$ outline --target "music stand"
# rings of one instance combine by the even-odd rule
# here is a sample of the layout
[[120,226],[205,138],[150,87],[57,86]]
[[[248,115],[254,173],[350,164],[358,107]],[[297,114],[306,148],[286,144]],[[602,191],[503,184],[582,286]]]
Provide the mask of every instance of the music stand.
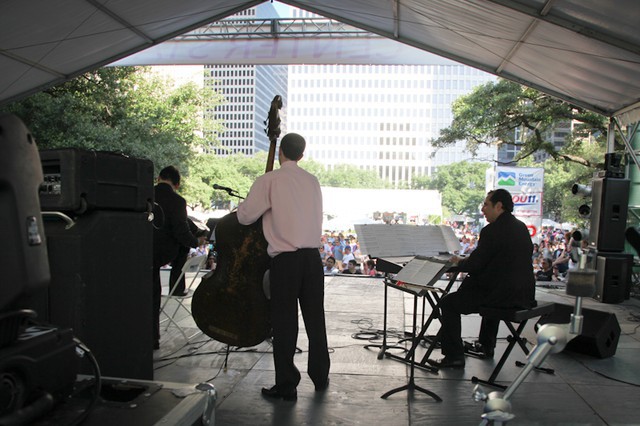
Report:
[[402,266],[398,264],[381,258],[376,258],[376,267],[377,271],[385,273],[384,282],[385,283],[384,290],[384,303],[383,326],[383,340],[382,345],[376,345],[372,344],[363,346],[365,349],[374,348],[380,348],[377,357],[379,360],[383,358],[387,349],[398,349],[407,350],[403,347],[399,346],[387,346],[387,322],[388,302],[387,304],[388,296],[388,287],[387,283],[391,280],[391,275],[396,274],[402,270]]
[[425,292],[432,291],[443,291],[434,285],[451,265],[448,261],[441,259],[419,256],[412,260],[397,274],[396,278],[398,283],[397,288],[412,294],[414,298],[413,314],[413,323],[414,337],[409,359],[410,367],[410,376],[407,384],[391,390],[382,395],[381,398],[384,399],[393,394],[405,390],[412,392],[416,390],[428,395],[438,402],[443,401],[437,394],[415,384],[415,349],[418,337],[415,332],[417,328],[417,301],[419,296],[424,296]]
[[387,316],[387,284],[390,280],[391,275],[398,273],[402,268],[401,264],[409,263],[416,255],[425,256],[436,256],[442,253],[453,253],[460,250],[460,244],[451,227],[443,225],[433,225],[421,226],[396,224],[392,225],[384,224],[354,224],[357,235],[361,253],[366,254],[376,260],[376,270],[385,273],[384,314],[384,333],[382,345],[365,345],[366,350],[373,347],[381,349],[377,357],[382,360],[387,348],[407,349],[397,346],[390,347],[386,345]]

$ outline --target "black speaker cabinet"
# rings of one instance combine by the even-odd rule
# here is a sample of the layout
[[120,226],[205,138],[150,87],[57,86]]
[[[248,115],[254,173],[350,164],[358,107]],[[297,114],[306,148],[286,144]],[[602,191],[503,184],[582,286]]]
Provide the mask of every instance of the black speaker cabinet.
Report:
[[95,210],[79,216],[72,227],[58,218],[45,215],[44,219],[51,273],[51,281],[47,298],[47,314],[50,324],[72,328],[75,336],[86,344],[98,361],[102,374],[106,376],[141,379],[153,379],[152,276],[152,226],[144,212]]
[[630,293],[632,269],[633,265],[633,255],[625,253],[614,253],[598,252],[596,260],[596,291],[594,297],[597,300],[604,303],[620,303],[629,298]]
[[114,152],[93,151],[73,148],[40,150],[44,182],[39,189],[40,204],[43,210],[72,212],[80,214],[92,209],[146,211],[152,209],[154,194],[153,189],[154,176],[153,163],[149,160],[130,157]]
[[[599,358],[607,358],[615,355],[621,331],[620,327],[615,314],[589,309],[582,309],[583,321],[583,326],[582,333],[567,344],[565,350],[583,354]],[[538,321],[538,325],[549,323],[560,324],[564,324],[569,323],[574,307],[568,305],[556,304],[553,313],[544,316]]]
[[592,187],[592,205],[589,236],[591,246],[599,251],[610,252],[624,252],[625,238],[624,234],[626,229],[630,181],[626,179],[608,178],[593,178]]

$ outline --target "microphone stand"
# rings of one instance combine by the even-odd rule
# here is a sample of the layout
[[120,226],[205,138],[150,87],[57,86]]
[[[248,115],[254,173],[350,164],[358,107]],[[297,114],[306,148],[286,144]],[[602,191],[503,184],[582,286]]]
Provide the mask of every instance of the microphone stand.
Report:
[[219,188],[214,187],[214,189],[223,190],[229,194],[230,196],[235,197],[239,199],[245,199],[245,197],[240,196],[234,189],[225,187],[217,187]]
[[509,400],[530,373],[533,370],[541,365],[550,353],[560,353],[571,340],[578,336],[582,331],[583,320],[582,311],[582,298],[594,296],[595,288],[596,270],[585,268],[586,262],[586,254],[582,253],[580,260],[580,268],[569,272],[566,289],[568,295],[576,296],[574,311],[571,315],[569,324],[544,324],[537,332],[537,343],[528,356],[526,365],[520,373],[504,392],[492,392],[487,394],[480,385],[476,385],[473,392],[474,401],[481,401],[485,402],[480,426],[488,425],[501,426],[506,424],[515,417]]

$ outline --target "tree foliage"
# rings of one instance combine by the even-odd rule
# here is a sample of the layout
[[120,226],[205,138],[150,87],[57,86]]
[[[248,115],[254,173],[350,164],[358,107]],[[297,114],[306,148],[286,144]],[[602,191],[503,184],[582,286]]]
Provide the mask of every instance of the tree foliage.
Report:
[[[265,173],[265,169],[267,157],[266,152],[261,152],[251,157],[240,154],[224,157],[220,157],[212,155],[200,155],[193,158],[189,164],[189,175],[182,186],[181,192],[191,207],[199,206],[206,209],[212,206],[216,208],[225,209],[235,206],[240,201],[223,190],[213,190],[213,183],[234,189],[240,196],[246,196],[253,182],[261,175]],[[351,188],[385,188],[385,182],[378,178],[375,172],[361,170],[354,166],[348,165],[340,165],[334,170],[325,170],[323,165],[312,160],[303,159],[299,163],[300,167],[308,171],[317,177],[322,186],[346,187]],[[278,169],[277,163],[273,168]]]
[[450,213],[458,215],[466,214],[472,215],[478,212],[478,207],[485,198],[485,178],[486,170],[492,166],[485,163],[473,162],[459,162],[448,165],[439,167],[436,173],[431,177],[425,177],[416,179],[413,184],[413,189],[428,189],[437,190],[441,193],[443,207]]
[[198,155],[189,162],[189,175],[181,189],[181,193],[191,207],[199,206],[205,209],[211,208],[228,209],[237,205],[240,200],[224,191],[214,189],[212,185],[216,184],[234,189],[241,196],[246,196],[252,184],[265,170],[267,156],[264,151],[252,157],[239,154],[224,157],[212,155]]
[[201,89],[190,83],[176,88],[146,68],[136,67],[109,67],[96,70],[7,106],[4,111],[18,115],[25,123],[36,139],[39,149],[67,148],[72,147],[94,150],[119,152],[134,157],[152,159],[157,170],[171,163],[184,170],[190,158],[194,156],[197,148],[206,142],[201,137],[205,128],[215,128],[217,124],[204,121],[202,112],[205,104],[210,105],[221,100],[214,92]]
[[[477,87],[473,92],[456,100],[452,105],[453,119],[451,126],[442,129],[438,138],[431,142],[436,147],[447,146],[461,140],[466,141],[467,147],[472,153],[476,153],[480,145],[497,144],[518,145],[521,149],[515,160],[522,160],[539,151],[547,152],[553,159],[577,163],[594,170],[603,162],[603,158],[595,159],[585,158],[570,150],[556,151],[552,143],[547,137],[559,123],[577,122],[573,132],[567,139],[568,144],[588,138],[597,138],[600,143],[604,143],[607,127],[606,118],[550,96],[510,81],[501,79],[496,82],[490,82]],[[521,137],[517,141],[515,137],[517,128]]]
[[[571,194],[571,186],[575,183],[589,185],[595,171],[602,168],[606,148],[607,118],[585,110],[537,91],[506,80],[499,80],[478,87],[469,95],[458,98],[452,106],[454,118],[450,127],[441,130],[440,136],[432,142],[435,147],[447,146],[461,140],[466,141],[468,150],[475,153],[481,144],[508,144],[521,147],[515,159],[517,167],[544,167],[545,177],[543,204],[543,215],[557,221],[578,223],[583,220],[578,213],[578,206],[588,201]],[[573,131],[565,139],[564,147],[557,151],[549,137],[557,125],[574,122]],[[550,157],[543,164],[534,162],[533,154],[537,152],[546,152]],[[516,140],[516,129],[521,137]]]

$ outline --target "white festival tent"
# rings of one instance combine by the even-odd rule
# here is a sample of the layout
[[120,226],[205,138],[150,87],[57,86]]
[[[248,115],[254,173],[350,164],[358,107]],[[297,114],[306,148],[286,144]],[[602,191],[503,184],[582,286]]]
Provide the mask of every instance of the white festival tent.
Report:
[[[385,37],[524,84],[604,115],[619,118],[622,124],[637,122],[640,114],[640,33],[636,28],[640,18],[640,3],[635,0],[284,0],[283,3],[335,19]],[[57,1],[35,0],[3,0],[0,6],[0,106],[151,47],[189,31],[264,2],[244,0],[71,0]]]
[[328,219],[324,224],[325,229],[338,231],[352,229],[354,224],[363,224],[382,223],[373,219],[373,212],[405,213],[409,216],[415,216],[420,219],[432,216],[442,216],[442,210],[441,197],[438,191],[430,190],[367,189],[361,189],[322,187],[323,199],[323,212]]

